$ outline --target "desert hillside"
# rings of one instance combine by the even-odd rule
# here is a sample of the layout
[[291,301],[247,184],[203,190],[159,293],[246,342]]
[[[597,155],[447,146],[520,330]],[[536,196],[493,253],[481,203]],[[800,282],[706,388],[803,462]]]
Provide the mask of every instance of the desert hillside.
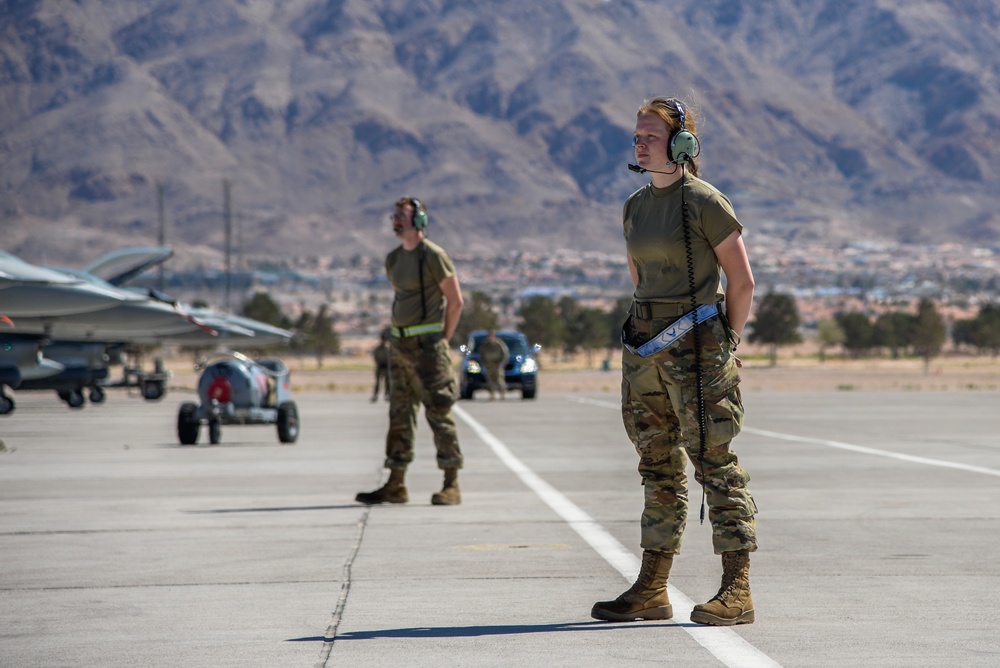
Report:
[[[620,202],[644,180],[626,170],[635,107],[653,93],[681,94],[693,103],[703,145],[702,174],[730,194],[752,233],[790,241],[880,237],[903,241],[999,241],[1000,89],[1000,6],[995,2],[912,0],[738,3],[727,0],[570,0],[494,2],[437,0],[218,0],[194,4],[168,0],[35,0],[0,4],[0,220],[4,249],[30,260],[64,265],[93,259],[114,247],[156,241],[162,220],[178,266],[217,263],[227,242],[252,255],[342,256],[383,253],[389,242],[386,215],[392,200],[405,193],[422,197],[430,208],[433,235],[468,252],[496,253],[557,248],[620,251]],[[229,214],[236,238],[226,239],[224,181],[229,184]]]

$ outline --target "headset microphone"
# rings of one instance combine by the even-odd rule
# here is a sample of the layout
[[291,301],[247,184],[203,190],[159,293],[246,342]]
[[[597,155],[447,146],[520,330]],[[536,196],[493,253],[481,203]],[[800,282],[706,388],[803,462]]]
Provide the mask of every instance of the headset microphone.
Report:
[[675,166],[672,171],[668,172],[653,170],[646,169],[634,164],[628,164],[628,169],[631,171],[642,174],[647,172],[660,174],[671,175],[676,172],[676,163],[673,163]]

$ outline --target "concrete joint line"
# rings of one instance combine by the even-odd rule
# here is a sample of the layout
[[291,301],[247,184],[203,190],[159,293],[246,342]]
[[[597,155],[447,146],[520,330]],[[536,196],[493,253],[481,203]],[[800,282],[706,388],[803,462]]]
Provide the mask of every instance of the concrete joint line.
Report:
[[352,567],[360,548],[371,510],[371,506],[365,506],[363,511],[357,523],[357,530],[354,543],[348,556],[345,561],[342,569],[341,588],[339,598],[329,624],[324,634],[324,641],[319,660],[313,668],[325,668],[330,658],[343,612],[345,608],[351,585],[351,576]]

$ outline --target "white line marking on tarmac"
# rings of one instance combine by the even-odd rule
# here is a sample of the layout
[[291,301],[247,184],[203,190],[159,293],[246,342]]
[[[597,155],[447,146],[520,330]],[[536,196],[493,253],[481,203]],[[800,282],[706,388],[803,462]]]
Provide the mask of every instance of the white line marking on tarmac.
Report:
[[836,441],[797,436],[752,428],[743,428],[744,432],[777,439],[820,445],[872,455],[896,459],[908,462],[961,470],[1000,477],[1000,470],[910,455],[850,444]]
[[[830,440],[799,436],[764,430],[744,427],[742,432],[771,438],[831,447],[870,455],[886,457],[908,462],[954,469],[1000,477],[1000,470],[911,455]],[[620,410],[620,404],[575,397],[570,399],[576,402]]]
[[[462,408],[453,406],[454,413],[474,430],[477,434],[514,473],[554,511],[568,523],[589,545],[630,583],[636,579],[640,569],[640,559],[626,548],[586,513],[520,461],[505,445]],[[731,629],[726,627],[694,626],[676,622],[701,645],[725,665],[734,668],[780,667],[780,665],[754,647]],[[687,619],[694,605],[693,601],[672,585],[667,584],[676,619]]]

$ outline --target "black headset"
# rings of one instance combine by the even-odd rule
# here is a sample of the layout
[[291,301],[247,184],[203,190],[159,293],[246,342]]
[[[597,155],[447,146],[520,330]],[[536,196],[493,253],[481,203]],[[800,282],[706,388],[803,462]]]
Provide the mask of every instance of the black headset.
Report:
[[428,223],[428,218],[426,210],[420,201],[415,198],[410,198],[409,201],[414,209],[412,222],[415,229],[420,230],[425,229]]

